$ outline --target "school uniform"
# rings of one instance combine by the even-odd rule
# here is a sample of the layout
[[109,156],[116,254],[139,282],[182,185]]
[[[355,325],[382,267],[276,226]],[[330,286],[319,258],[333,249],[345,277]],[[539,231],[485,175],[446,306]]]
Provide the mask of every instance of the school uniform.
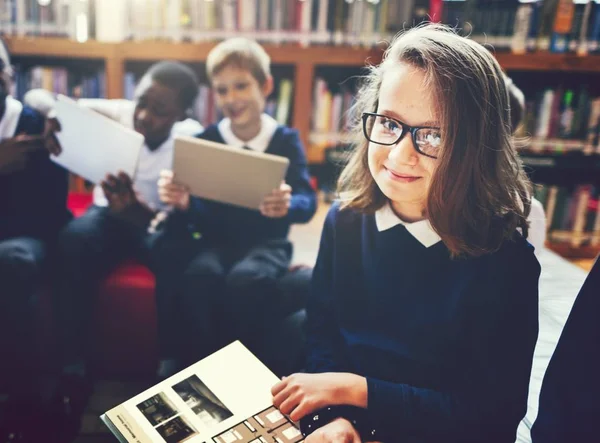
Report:
[[[59,322],[65,362],[69,363],[81,359],[87,337],[85,333],[90,320],[94,304],[93,295],[100,280],[126,258],[133,258],[147,265],[152,271],[158,266],[156,260],[165,259],[159,251],[159,236],[148,233],[146,228],[138,227],[112,215],[108,206],[108,202],[100,186],[95,186],[93,196],[93,206],[82,216],[72,221],[60,234],[59,245],[60,269],[57,282],[57,301]],[[140,153],[135,177],[132,177],[134,189],[141,200],[154,210],[167,210],[166,206],[159,199],[157,184],[161,169],[172,169],[172,161],[175,127],[170,136],[156,150],[151,150],[144,144]],[[135,106],[133,102],[118,100],[114,102],[103,100],[79,100],[82,105],[93,109],[133,129],[133,113]],[[159,324],[162,324],[162,311],[158,308]],[[198,124],[197,129],[203,128]]]
[[600,354],[598,347],[600,340],[600,262],[597,258],[576,298],[544,376],[539,398],[539,410],[531,431],[532,443],[593,442],[600,441],[600,428],[598,424],[600,388]]
[[353,420],[364,441],[451,442],[514,442],[518,424],[526,412],[529,380],[538,328],[538,282],[540,268],[531,246],[517,232],[511,241],[505,241],[498,251],[478,258],[451,259],[447,248],[426,220],[408,224],[399,219],[388,204],[374,214],[365,215],[349,209],[340,210],[336,202],[326,218],[307,311],[307,371],[312,372],[350,372],[366,377],[368,389],[368,409],[330,406],[302,419],[302,430],[306,435],[340,415]]
[[[0,280],[2,287],[0,294],[0,347],[4,355],[1,379],[14,383],[14,376],[24,371],[24,351],[31,350],[32,308],[30,304],[44,277],[48,252],[53,245],[59,230],[71,218],[67,206],[68,179],[67,172],[50,160],[48,152],[40,148],[40,152],[31,153],[25,169],[0,176]],[[0,139],[11,138],[19,134],[40,135],[44,129],[44,117],[8,95],[5,102],[5,111],[0,124]],[[6,375],[4,371],[17,371],[12,375]]]
[[304,223],[312,218],[316,209],[316,195],[310,184],[305,154],[297,131],[277,124],[275,120],[263,113],[260,133],[253,139],[246,142],[238,139],[232,132],[230,119],[224,119],[217,125],[210,126],[199,137],[203,139],[226,144],[241,149],[248,149],[286,157],[291,161],[285,179],[292,189],[291,204],[287,215],[281,218],[267,218],[257,211],[193,197],[187,216],[194,230],[201,234],[200,250],[185,271],[181,282],[179,298],[186,321],[194,337],[207,337],[205,341],[194,348],[194,358],[205,355],[235,338],[247,339],[260,333],[268,326],[257,319],[267,319],[280,292],[277,288],[277,280],[286,273],[292,256],[292,246],[287,238],[291,223]]

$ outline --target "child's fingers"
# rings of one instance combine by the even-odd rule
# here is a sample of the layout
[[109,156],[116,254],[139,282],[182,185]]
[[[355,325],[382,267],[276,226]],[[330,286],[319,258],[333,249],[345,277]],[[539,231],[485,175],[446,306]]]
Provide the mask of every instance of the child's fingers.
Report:
[[292,397],[293,397],[294,393],[288,388],[289,389],[285,389],[277,394],[278,395],[273,396],[273,405],[277,408],[281,410],[282,405]]
[[277,383],[271,388],[271,392],[273,396],[275,396],[283,390],[284,390],[287,385],[287,382],[284,378],[283,380]]
[[293,394],[283,401],[279,407],[280,412],[286,415],[290,415],[293,412],[299,407],[300,402],[299,398],[297,394]]
[[131,178],[130,179],[129,175],[122,171],[121,170],[118,174],[118,178],[121,183],[127,188],[132,188],[133,186],[133,184]]
[[164,169],[160,171],[160,178],[173,180],[172,179],[174,178],[174,174],[172,170],[171,170]]

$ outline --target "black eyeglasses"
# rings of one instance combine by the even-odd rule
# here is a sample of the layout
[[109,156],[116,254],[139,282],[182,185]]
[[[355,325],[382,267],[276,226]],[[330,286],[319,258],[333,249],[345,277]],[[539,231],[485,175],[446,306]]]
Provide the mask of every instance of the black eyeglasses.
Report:
[[413,146],[418,153],[431,158],[437,158],[441,145],[442,138],[440,128],[430,127],[412,127],[396,119],[383,115],[366,112],[362,114],[364,136],[372,143],[389,146],[397,144],[405,134],[410,133],[413,141]]

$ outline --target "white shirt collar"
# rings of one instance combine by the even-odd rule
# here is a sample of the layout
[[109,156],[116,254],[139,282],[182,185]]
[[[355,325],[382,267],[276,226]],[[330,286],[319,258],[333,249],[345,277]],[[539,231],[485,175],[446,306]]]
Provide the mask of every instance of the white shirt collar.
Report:
[[5,103],[6,105],[4,114],[0,122],[0,140],[10,138],[14,136],[16,131],[20,116],[22,112],[23,106],[18,100],[16,100],[10,96],[7,96]]
[[403,225],[412,236],[424,246],[428,248],[436,244],[441,241],[441,237],[435,232],[428,220],[423,220],[412,223],[407,223],[400,219],[394,212],[388,202],[383,207],[376,211],[375,216],[376,225],[379,232],[387,230],[399,225]]
[[234,135],[231,129],[231,122],[229,118],[225,118],[219,122],[218,127],[219,131],[225,142],[228,145],[239,148],[246,146],[255,151],[261,152],[265,152],[278,126],[278,122],[268,115],[263,113],[261,116],[261,128],[258,134],[251,140],[244,142]]

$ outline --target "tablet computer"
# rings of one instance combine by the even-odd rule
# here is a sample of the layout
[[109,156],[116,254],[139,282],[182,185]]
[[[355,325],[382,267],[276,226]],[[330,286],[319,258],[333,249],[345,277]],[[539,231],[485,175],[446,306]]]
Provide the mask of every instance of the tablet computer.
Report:
[[266,195],[280,186],[285,177],[289,163],[289,159],[271,154],[236,148],[223,144],[192,137],[176,136],[174,146],[173,170],[176,182],[189,186],[192,195],[211,200],[257,210]]
[[72,172],[96,184],[101,182],[108,173],[116,174],[121,170],[133,178],[137,167],[139,155],[144,142],[142,135],[96,112],[78,105],[76,101],[59,94],[57,98],[56,108],[57,118],[61,125],[61,131],[56,133],[63,150],[60,155],[51,158],[57,163]]

